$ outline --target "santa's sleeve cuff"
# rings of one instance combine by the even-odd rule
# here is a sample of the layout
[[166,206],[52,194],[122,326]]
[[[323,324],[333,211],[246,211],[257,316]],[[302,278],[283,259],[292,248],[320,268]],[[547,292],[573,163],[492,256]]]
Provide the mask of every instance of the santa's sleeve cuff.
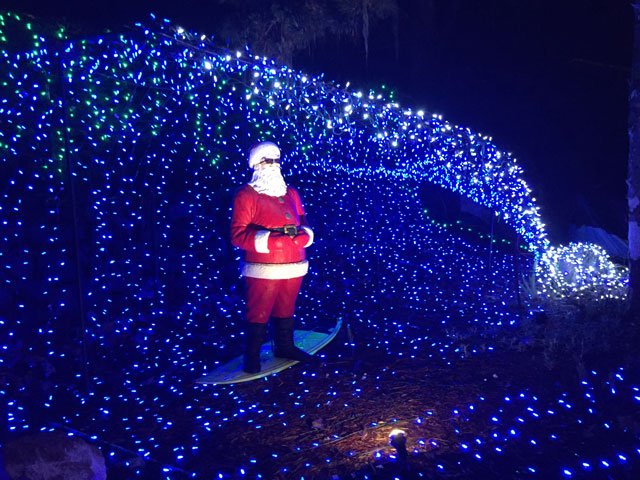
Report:
[[310,246],[313,243],[314,239],[314,234],[311,228],[310,228],[306,226],[302,226],[303,230],[309,235],[309,240],[305,246],[304,244],[304,248],[306,248]]
[[256,232],[254,241],[255,249],[257,253],[269,253],[268,242],[269,236],[271,232],[267,230],[261,230]]

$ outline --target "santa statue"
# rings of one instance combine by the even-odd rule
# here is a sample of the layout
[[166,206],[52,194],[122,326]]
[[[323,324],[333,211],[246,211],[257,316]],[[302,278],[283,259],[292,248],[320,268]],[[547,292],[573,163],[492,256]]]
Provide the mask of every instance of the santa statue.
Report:
[[231,238],[233,245],[245,251],[240,273],[245,278],[247,300],[246,309],[246,345],[243,368],[248,373],[260,372],[260,348],[265,339],[267,324],[271,318],[274,334],[273,338],[275,345],[274,356],[288,359],[309,362],[312,356],[296,347],[293,340],[295,302],[304,276],[308,271],[305,249],[313,243],[313,233],[307,224],[303,207],[297,191],[292,186],[287,186],[282,176],[280,166],[280,150],[273,142],[261,142],[250,150],[248,163],[253,172],[252,180],[237,191],[234,198],[231,225]]

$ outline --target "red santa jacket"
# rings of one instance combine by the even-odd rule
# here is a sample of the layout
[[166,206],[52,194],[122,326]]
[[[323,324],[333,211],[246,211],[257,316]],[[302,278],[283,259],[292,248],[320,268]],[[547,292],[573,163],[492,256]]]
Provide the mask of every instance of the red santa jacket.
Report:
[[268,238],[271,232],[266,229],[281,228],[286,225],[292,225],[301,226],[300,217],[304,217],[305,213],[299,195],[293,187],[288,186],[286,195],[282,197],[275,197],[257,193],[250,185],[246,185],[237,191],[233,203],[233,210],[231,224],[231,240],[234,246],[241,248],[245,253],[245,257],[242,267],[242,275],[247,277],[273,279],[297,278],[306,274],[308,270],[308,264],[304,249],[313,242],[313,233],[309,227],[302,226],[309,235],[310,239],[305,248],[298,248],[293,242],[284,242],[284,248],[276,250],[268,248]]

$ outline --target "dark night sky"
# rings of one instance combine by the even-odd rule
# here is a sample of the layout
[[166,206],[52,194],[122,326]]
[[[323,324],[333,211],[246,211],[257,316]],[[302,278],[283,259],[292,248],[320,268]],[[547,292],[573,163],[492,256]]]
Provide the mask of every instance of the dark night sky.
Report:
[[[312,53],[294,60],[294,66],[312,74],[325,72],[327,80],[350,81],[355,89],[386,85],[396,91],[402,105],[442,114],[447,120],[493,137],[495,144],[514,154],[525,170],[525,175],[537,199],[553,241],[566,241],[570,223],[600,226],[622,237],[626,237],[627,102],[632,40],[632,11],[628,0],[400,0],[400,56],[396,60],[391,24],[376,25],[371,31],[369,63],[365,64],[362,44],[341,45],[338,51],[335,40],[321,44]],[[33,0],[9,1],[2,7],[49,18],[64,19],[91,27],[117,26],[145,20],[150,11],[198,32],[215,34],[221,12],[210,2],[183,1],[179,2],[121,1],[95,3],[72,1],[56,4]]]

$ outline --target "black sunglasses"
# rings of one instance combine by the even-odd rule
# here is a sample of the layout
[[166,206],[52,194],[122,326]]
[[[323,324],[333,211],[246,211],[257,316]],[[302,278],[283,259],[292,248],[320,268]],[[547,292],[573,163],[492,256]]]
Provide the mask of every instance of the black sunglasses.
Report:
[[262,164],[275,164],[273,163],[280,164],[280,158],[273,159],[265,158],[259,163]]

